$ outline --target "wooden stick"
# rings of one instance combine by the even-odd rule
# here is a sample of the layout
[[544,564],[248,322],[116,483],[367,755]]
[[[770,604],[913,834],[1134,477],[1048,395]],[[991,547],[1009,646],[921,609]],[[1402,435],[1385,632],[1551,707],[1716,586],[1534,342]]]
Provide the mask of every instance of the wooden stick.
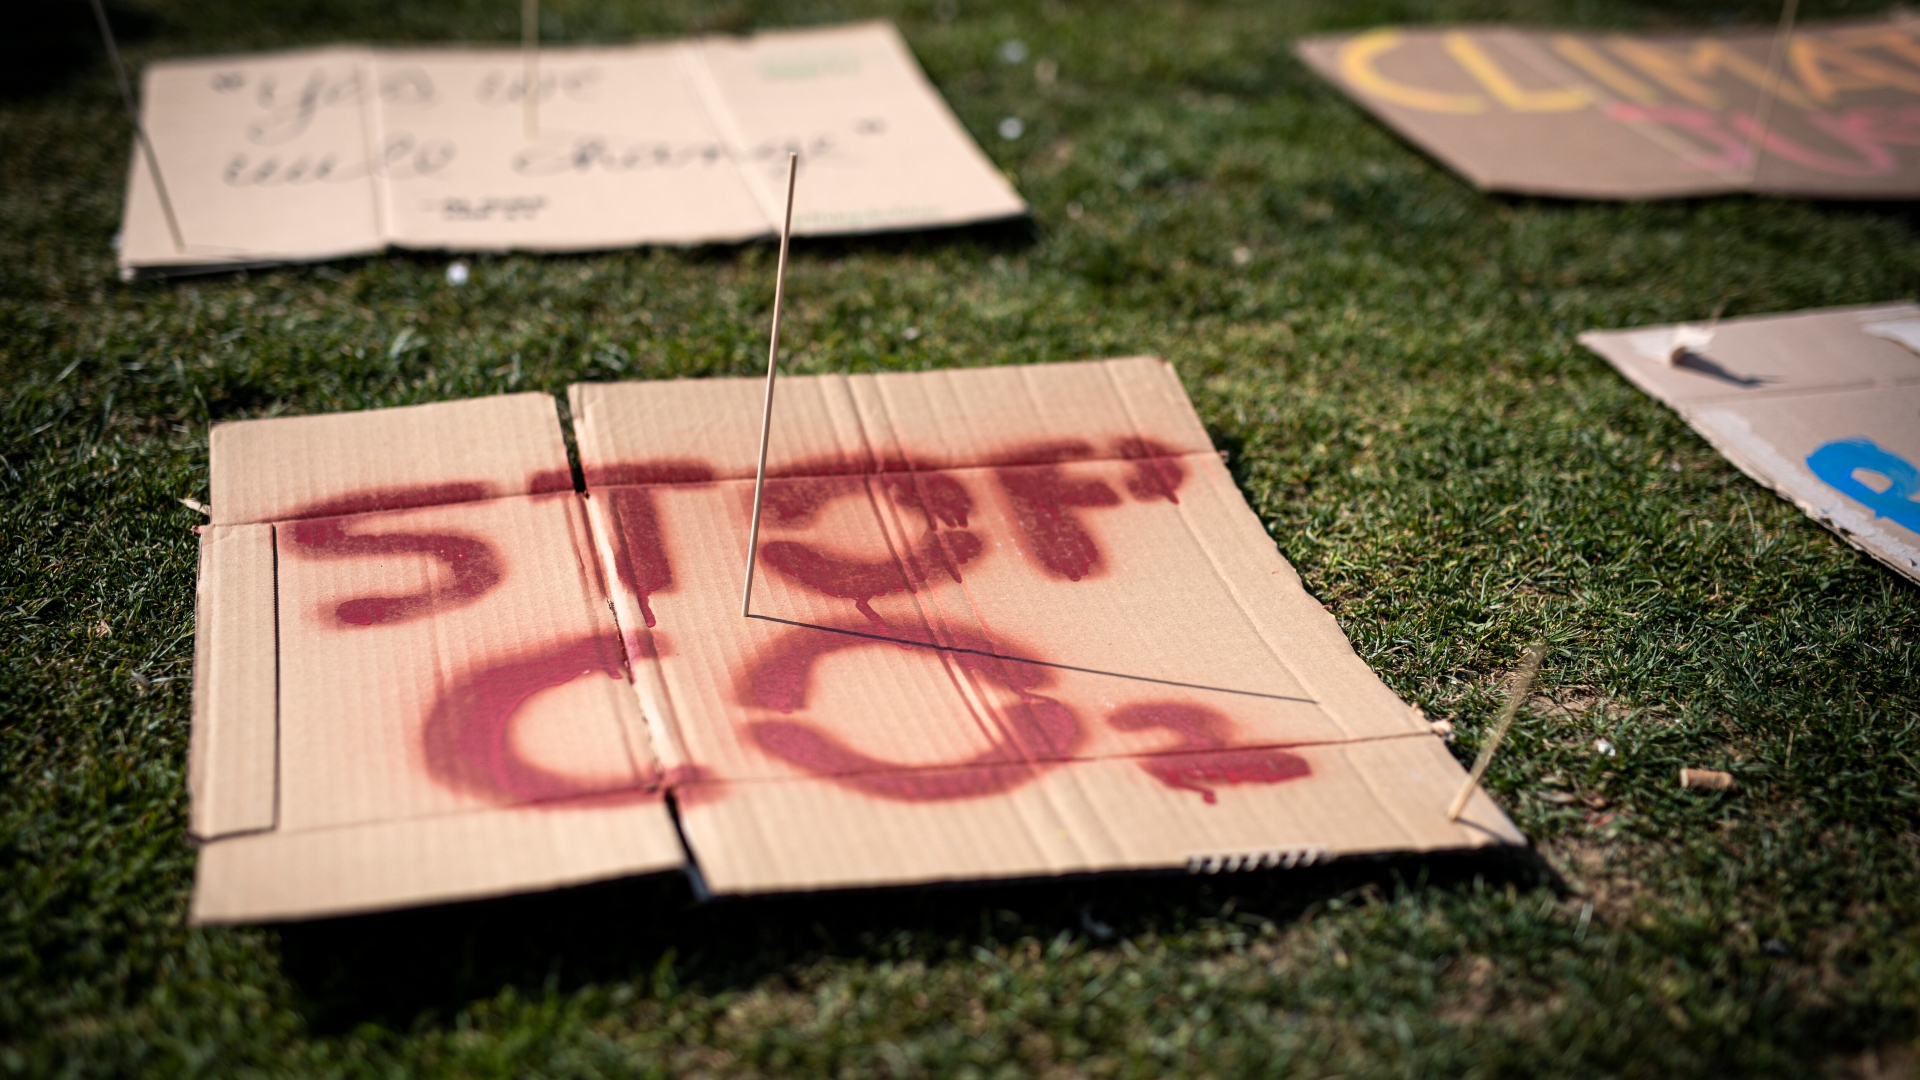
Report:
[[1510,684],[1508,699],[1492,732],[1482,747],[1469,775],[1448,809],[1447,817],[1449,821],[1457,821],[1474,791],[1480,783],[1495,753],[1504,739],[1544,658],[1546,647],[1543,642],[1530,647]]
[[524,89],[523,98],[525,136],[530,142],[539,138],[539,87],[538,82],[539,0],[522,0],[523,30]]
[[134,128],[136,139],[153,180],[176,253],[184,253],[185,247],[183,235],[161,173],[157,158],[141,122],[129,79],[106,14],[102,0],[92,0],[92,6],[112,64],[114,68],[125,105]]
[[1749,136],[1746,156],[1749,182],[1758,178],[1759,158],[1770,121],[1770,117],[1799,0],[1784,0],[1782,14],[1770,52],[1767,80],[1756,110],[1755,125]]
[[787,196],[778,257],[762,425],[759,446],[745,583],[741,610],[743,619],[749,615],[762,510],[762,503],[770,432],[771,410],[773,404],[785,277],[791,233],[792,214],[797,174],[797,153],[790,152]]

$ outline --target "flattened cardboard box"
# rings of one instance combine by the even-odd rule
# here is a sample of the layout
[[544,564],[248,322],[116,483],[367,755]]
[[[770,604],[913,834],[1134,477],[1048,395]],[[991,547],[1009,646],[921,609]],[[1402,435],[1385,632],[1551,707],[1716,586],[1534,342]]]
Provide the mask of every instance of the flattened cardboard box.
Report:
[[1665,326],[1581,334],[1580,339],[1641,389],[1669,405],[1743,472],[1789,499],[1847,541],[1912,580],[1920,582],[1920,309],[1904,303],[1729,320],[1712,326]]
[[566,462],[551,402],[534,395],[216,428],[213,446],[216,524],[205,532],[194,758],[195,833],[205,840],[195,914],[208,922],[295,917],[448,899],[687,866],[715,893],[743,893],[1124,869],[1293,865],[1339,855],[1522,842],[1511,823],[1481,794],[1455,824],[1443,812],[1465,775],[1437,738],[1357,657],[1329,614],[1306,593],[1232,483],[1167,364],[1135,359],[912,374],[786,378],[779,385],[753,618],[739,616],[758,427],[758,380],[588,384],[570,390],[586,494],[559,485]]
[[793,230],[810,235],[934,227],[1018,216],[1027,208],[947,108],[891,24],[875,24],[606,48],[543,48],[538,55],[536,129],[528,132],[526,60],[520,50],[340,48],[159,63],[145,72],[142,114],[186,247],[177,250],[144,157],[134,154],[120,254],[122,268],[183,269],[319,259],[399,247],[469,251],[567,251],[635,245],[737,241],[775,233],[782,213],[788,150],[803,157]]
[[1920,194],[1920,20],[1899,17],[1886,21],[1801,28],[1789,35],[1777,83],[1768,74],[1776,35],[1770,30],[1650,35],[1572,33],[1504,27],[1380,28],[1362,33],[1305,39],[1296,54],[1382,121],[1482,189],[1563,197],[1614,199],[1660,198],[1744,191],[1831,198],[1910,198]]

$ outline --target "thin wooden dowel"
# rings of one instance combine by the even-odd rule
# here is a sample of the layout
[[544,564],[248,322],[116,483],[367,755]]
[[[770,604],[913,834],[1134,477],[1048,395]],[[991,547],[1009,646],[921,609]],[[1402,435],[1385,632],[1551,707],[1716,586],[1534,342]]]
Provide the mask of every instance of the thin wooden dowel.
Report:
[[1757,180],[1760,161],[1787,49],[1789,45],[1797,7],[1798,0],[1784,0],[1781,17],[1770,52],[1767,78],[1757,107],[1753,128],[1750,132],[1746,156],[1749,182]]
[[523,50],[524,72],[523,108],[525,136],[529,141],[538,139],[539,128],[539,83],[538,60],[539,26],[539,0],[523,0],[522,10],[523,22]]
[[1447,815],[1448,821],[1457,821],[1474,791],[1479,785],[1489,765],[1511,726],[1545,655],[1546,647],[1543,642],[1529,648],[1520,668],[1510,684],[1508,698],[1496,725],[1481,749],[1469,775],[1448,809]]
[[790,153],[786,205],[779,246],[763,414],[759,444],[745,581],[741,610],[743,619],[749,615],[757,552],[776,375],[785,278],[791,234],[792,215],[797,174],[797,153]]
[[155,152],[144,130],[132,90],[130,81],[109,22],[102,0],[92,0],[91,4],[120,87],[124,103],[134,128],[136,139],[153,180],[158,198],[177,254],[185,252],[184,237],[164,182]]

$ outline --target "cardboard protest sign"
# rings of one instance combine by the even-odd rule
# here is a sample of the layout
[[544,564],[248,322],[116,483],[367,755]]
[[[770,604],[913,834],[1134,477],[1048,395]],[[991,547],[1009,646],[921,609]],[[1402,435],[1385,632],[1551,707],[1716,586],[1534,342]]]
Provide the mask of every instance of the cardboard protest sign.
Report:
[[215,522],[205,533],[194,755],[195,831],[204,841],[195,917],[227,922],[370,909],[685,866],[711,892],[744,893],[1125,869],[1292,866],[1340,855],[1522,842],[1511,823],[1480,793],[1457,824],[1445,812],[1465,775],[1430,728],[1365,666],[1245,505],[1166,364],[1140,359],[1013,368],[783,379],[777,403],[753,618],[739,616],[759,419],[758,379],[575,385],[569,393],[586,493],[567,487],[552,403],[530,395],[380,412],[223,425],[213,439]]
[[1712,326],[1670,326],[1582,334],[1580,339],[1639,387],[1675,409],[1718,450],[1748,475],[1783,495],[1852,544],[1909,578],[1920,582],[1920,306],[1897,304],[1729,320]]
[[1300,58],[1405,137],[1484,190],[1566,197],[1612,199],[1657,198],[1748,191],[1830,198],[1910,198],[1920,193],[1920,20],[1901,17],[1890,21],[1803,28],[1789,35],[1773,79],[1774,32],[1759,30],[1650,35],[1572,33],[1499,27],[1391,28],[1304,40],[1295,48]]
[[160,63],[145,71],[142,115],[187,247],[176,251],[146,162],[134,156],[120,254],[123,268],[159,270],[319,259],[386,248],[555,251],[742,240],[773,233],[782,208],[778,192],[790,149],[810,174],[795,206],[794,231],[810,235],[946,226],[1023,215],[1027,207],[952,115],[891,25],[875,24],[607,48],[544,48],[537,67],[535,131],[527,130],[528,71],[519,50],[341,48]]

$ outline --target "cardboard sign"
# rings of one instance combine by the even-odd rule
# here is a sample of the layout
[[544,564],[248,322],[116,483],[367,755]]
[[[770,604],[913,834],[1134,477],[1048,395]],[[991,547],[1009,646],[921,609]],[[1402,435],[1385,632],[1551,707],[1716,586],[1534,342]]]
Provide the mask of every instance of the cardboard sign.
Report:
[[1579,339],[1641,388],[1672,407],[1743,472],[1786,497],[1852,544],[1909,578],[1920,582],[1920,306],[1899,304],[1730,320],[1716,324],[1585,333]]
[[761,385],[752,379],[578,385],[569,392],[586,492],[571,489],[553,403],[535,394],[366,413],[221,425],[212,440],[215,523],[204,532],[193,754],[194,832],[204,842],[193,912],[202,922],[301,917],[479,895],[683,867],[713,893],[746,893],[1127,869],[1292,866],[1341,855],[1523,842],[1483,793],[1456,824],[1444,815],[1465,774],[1428,727],[1358,659],[1331,616],[1307,594],[1233,484],[1169,367],[1155,359],[781,381],[752,618],[740,617]]
[[1649,36],[1585,34],[1487,27],[1385,29],[1304,40],[1295,47],[1298,56],[1402,135],[1484,190],[1578,198],[1635,199],[1750,191],[1829,198],[1910,198],[1920,194],[1920,20],[1898,18],[1892,21],[1800,29],[1786,40],[1776,79],[1771,77],[1775,33],[1761,30]]
[[176,251],[145,159],[135,154],[119,260],[128,269],[173,269],[320,259],[386,248],[559,251],[741,240],[775,233],[783,208],[786,153],[799,152],[803,171],[793,219],[796,234],[816,235],[944,226],[1022,215],[1027,207],[948,110],[891,24],[876,24],[609,48],[542,48],[538,54],[533,132],[528,132],[528,70],[521,50],[342,48],[161,63],[146,70],[142,114],[187,247]]

